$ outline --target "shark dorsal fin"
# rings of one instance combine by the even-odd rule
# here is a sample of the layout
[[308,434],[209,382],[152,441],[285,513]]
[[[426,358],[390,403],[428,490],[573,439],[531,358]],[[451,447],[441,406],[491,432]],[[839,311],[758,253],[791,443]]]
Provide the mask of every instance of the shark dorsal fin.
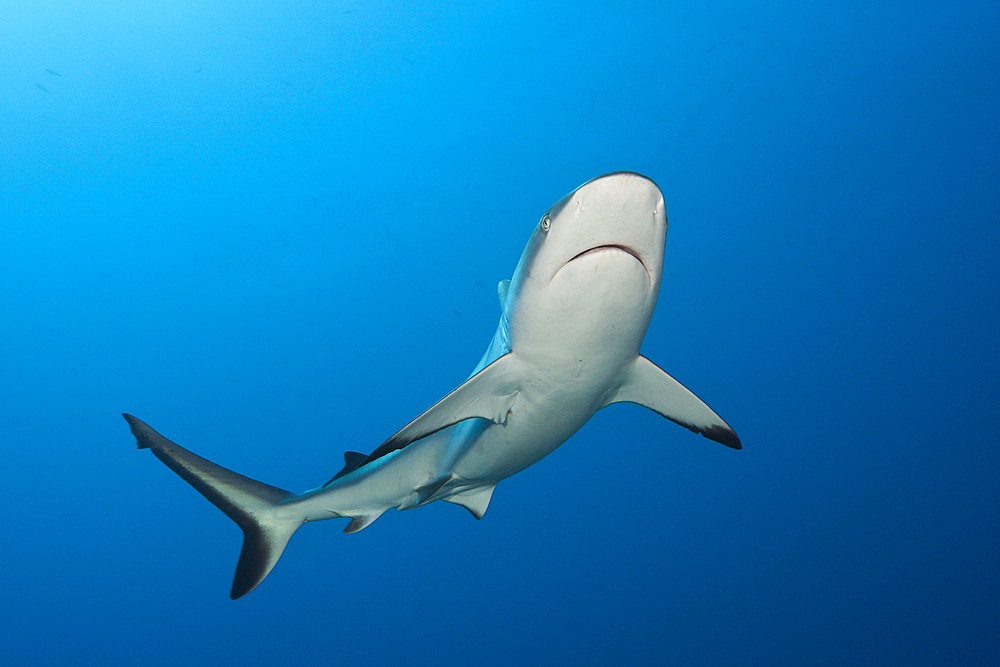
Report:
[[499,282],[498,285],[497,290],[500,303],[502,309],[504,308],[511,281],[506,279]]
[[350,451],[344,452],[345,466],[332,478],[324,485],[325,487],[337,479],[350,473],[362,465],[367,457],[366,455],[358,452]]
[[362,453],[353,451],[345,451],[344,455],[345,463],[345,467],[340,474],[345,474],[357,468],[366,457],[366,455]]

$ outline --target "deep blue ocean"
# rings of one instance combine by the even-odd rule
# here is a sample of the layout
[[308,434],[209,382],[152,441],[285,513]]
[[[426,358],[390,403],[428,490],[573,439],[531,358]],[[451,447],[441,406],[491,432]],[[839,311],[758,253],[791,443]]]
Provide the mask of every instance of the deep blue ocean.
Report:
[[[0,0],[0,429],[3,512],[0,647],[8,665],[988,665],[1000,660],[1000,4],[988,1],[842,2],[293,2]],[[342,535],[343,519],[304,526],[261,587],[234,603],[228,594],[243,535],[236,525],[136,443],[120,413],[131,412],[182,446],[255,479],[298,493],[324,483],[342,466],[344,450],[369,451],[468,377],[490,340],[500,313],[495,285],[510,276],[538,218],[563,195],[594,176],[618,170],[640,171],[660,184],[669,218],[662,289],[642,352],[710,404],[741,435],[743,450],[728,450],[633,404],[610,406],[542,462],[500,484],[482,521],[448,502],[389,513],[358,534]]]

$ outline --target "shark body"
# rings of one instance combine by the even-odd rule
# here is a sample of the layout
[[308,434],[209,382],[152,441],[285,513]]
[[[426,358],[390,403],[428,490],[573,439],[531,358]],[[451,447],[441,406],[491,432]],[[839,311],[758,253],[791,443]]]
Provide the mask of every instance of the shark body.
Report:
[[652,180],[633,172],[615,172],[590,180],[553,205],[536,225],[511,279],[498,285],[502,314],[491,344],[469,379],[393,435],[369,455],[347,451],[344,468],[321,487],[295,494],[252,480],[206,460],[173,443],[133,416],[124,414],[141,448],[147,448],[237,523],[244,532],[244,543],[231,591],[233,600],[246,594],[267,577],[295,530],[305,522],[344,517],[351,519],[344,532],[360,531],[389,508],[411,509],[442,499],[465,507],[477,518],[483,517],[498,482],[534,464],[560,446],[603,407],[620,401],[640,404],[704,436],[735,449],[742,447],[734,431],[701,400],[640,354],[640,346],[650,322],[660,287],[667,223],[661,191]]

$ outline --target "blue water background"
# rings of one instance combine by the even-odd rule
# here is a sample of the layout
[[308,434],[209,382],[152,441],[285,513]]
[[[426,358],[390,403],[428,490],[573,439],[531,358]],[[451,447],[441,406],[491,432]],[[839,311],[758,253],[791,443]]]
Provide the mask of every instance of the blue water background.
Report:
[[[0,492],[4,505],[1,643],[5,664],[269,665],[996,664],[1000,661],[1000,416],[1000,121],[1000,6],[995,2],[288,2],[2,1],[0,88]],[[227,595],[241,540],[239,529],[146,451],[138,451],[120,412],[134,413],[177,442],[241,473],[296,492],[321,484],[340,467],[345,449],[368,451],[464,379],[484,350],[499,317],[495,283],[509,276],[538,217],[564,194],[595,175],[626,168],[650,175],[664,191],[670,223],[663,289],[642,351],[707,401],[739,432],[745,449],[731,452],[632,404],[605,409],[555,454],[499,486],[483,521],[447,503],[385,516],[357,535],[340,535],[343,520],[304,526],[261,588],[235,603]]]

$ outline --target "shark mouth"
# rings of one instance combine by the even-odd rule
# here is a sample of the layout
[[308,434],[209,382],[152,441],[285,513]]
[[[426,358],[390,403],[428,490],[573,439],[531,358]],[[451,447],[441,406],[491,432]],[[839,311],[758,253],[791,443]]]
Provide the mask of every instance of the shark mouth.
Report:
[[568,261],[567,264],[587,255],[605,250],[616,250],[624,252],[632,256],[646,269],[644,262],[636,251],[626,246],[615,244],[607,244],[605,245],[601,245],[590,248],[578,254]]

